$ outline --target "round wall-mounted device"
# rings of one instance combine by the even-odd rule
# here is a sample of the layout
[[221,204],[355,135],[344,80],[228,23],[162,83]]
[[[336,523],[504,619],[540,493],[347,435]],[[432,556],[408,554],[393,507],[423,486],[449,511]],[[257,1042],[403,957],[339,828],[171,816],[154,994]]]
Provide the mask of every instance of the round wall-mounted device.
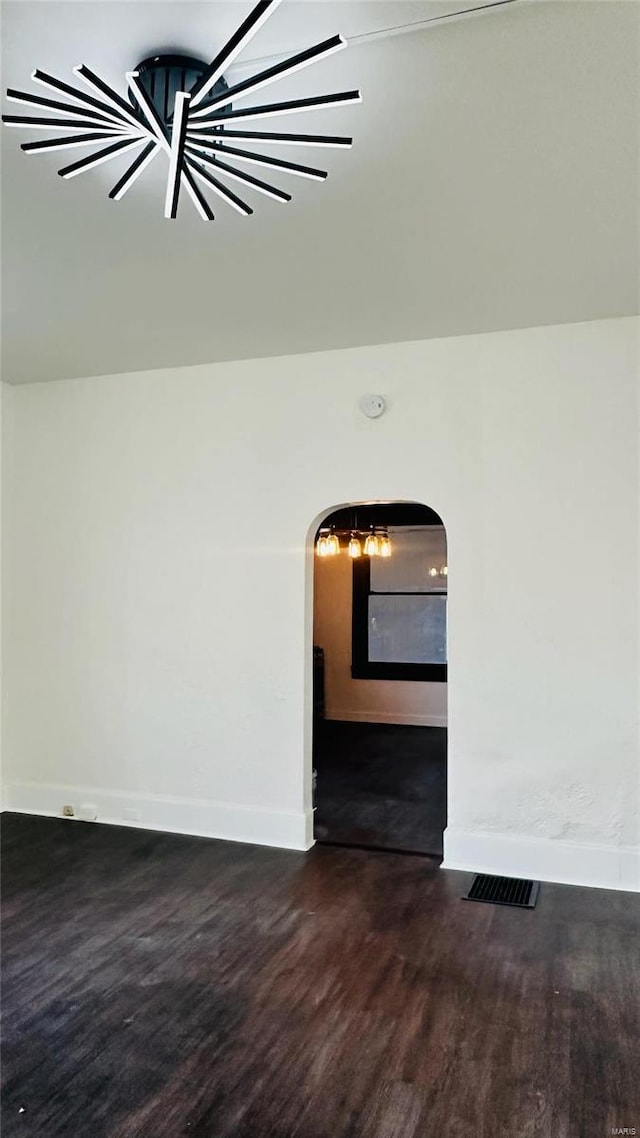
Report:
[[384,413],[386,406],[384,397],[378,394],[368,393],[361,397],[359,404],[359,408],[365,416],[372,419],[380,417]]

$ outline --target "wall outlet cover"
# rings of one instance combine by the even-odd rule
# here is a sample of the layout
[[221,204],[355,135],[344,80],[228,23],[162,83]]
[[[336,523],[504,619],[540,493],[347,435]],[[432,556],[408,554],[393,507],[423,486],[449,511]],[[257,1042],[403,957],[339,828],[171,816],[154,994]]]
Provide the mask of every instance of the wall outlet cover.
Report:
[[79,818],[86,821],[95,821],[97,818],[97,806],[89,803],[82,803],[77,814]]

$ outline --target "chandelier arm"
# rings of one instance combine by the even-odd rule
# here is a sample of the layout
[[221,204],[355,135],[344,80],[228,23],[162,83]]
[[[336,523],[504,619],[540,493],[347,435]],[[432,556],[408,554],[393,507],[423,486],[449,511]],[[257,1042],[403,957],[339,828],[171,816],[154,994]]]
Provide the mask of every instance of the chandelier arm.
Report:
[[[205,220],[214,220],[214,215],[206,199],[198,187],[184,160],[180,164],[176,164],[171,193],[168,189],[165,205],[165,217],[167,204],[169,202],[169,218],[177,216],[177,204],[181,182],[184,180],[185,186],[200,216]],[[139,72],[129,72],[126,77],[130,87],[138,101],[159,146],[168,153],[171,164],[172,145],[169,140],[168,129],[139,81]],[[189,93],[178,92],[176,96],[176,106],[183,106],[184,99],[178,105],[177,96]],[[186,132],[186,115],[183,124]],[[184,141],[181,148],[184,155]],[[178,192],[173,193],[175,186]],[[175,213],[170,212],[174,209],[175,200]]]
[[108,104],[89,95],[39,69],[35,69],[31,77],[33,81],[43,86],[66,94],[77,101],[89,107],[95,108],[105,117],[126,123],[130,122],[130,118],[125,118],[123,114]]
[[139,72],[129,72],[126,76],[130,88],[134,94],[160,147],[168,153],[170,166],[165,203],[165,217],[172,219],[176,217],[181,183],[184,178],[189,194],[201,217],[206,220],[214,220],[214,215],[183,160],[187,120],[185,104],[191,98],[189,93],[177,92],[174,107],[174,114],[179,108],[181,117],[180,122],[171,130],[171,142],[169,138],[169,129],[163,121],[139,80]]
[[44,129],[56,129],[82,131],[98,131],[106,137],[115,136],[126,133],[131,136],[135,134],[142,136],[142,132],[129,130],[125,132],[122,127],[103,125],[90,120],[78,120],[53,118],[33,116],[24,116],[2,115],[2,121],[8,126],[23,127],[27,128],[38,127]]
[[187,152],[199,162],[203,162],[222,172],[234,180],[239,181],[281,202],[291,201],[291,195],[270,184],[240,170],[216,158],[193,151],[187,143]]
[[165,218],[175,219],[177,214],[182,176],[185,144],[188,118],[188,105],[191,97],[189,93],[178,91],[175,96],[172,120],[171,141],[169,156],[169,167],[165,205]]
[[6,97],[9,102],[14,102],[44,109],[48,111],[63,112],[68,115],[84,118],[94,119],[98,122],[108,123],[112,124],[117,121],[112,113],[108,116],[87,107],[76,106],[70,103],[55,100],[9,88],[6,93]]
[[207,107],[194,111],[194,118],[201,117],[213,109],[223,107],[260,89],[276,81],[302,69],[345,48],[347,44],[342,35],[336,35],[299,53],[229,88],[208,102]]
[[207,200],[200,190],[191,172],[184,162],[183,165],[183,174],[185,182],[185,188],[192,200],[200,216],[205,220],[214,220],[214,214]]
[[194,159],[187,155],[185,160],[196,177],[199,177],[212,187],[219,196],[244,216],[249,216],[253,214],[253,209],[219,181]]
[[302,145],[320,147],[350,148],[353,143],[353,138],[345,136],[335,136],[296,134],[287,134],[266,132],[238,131],[225,129],[212,132],[212,137],[218,138],[222,141],[229,139],[235,139],[251,141],[259,141],[268,143]]
[[59,170],[59,175],[66,179],[76,176],[118,156],[118,155],[143,144],[144,138],[117,141],[91,155],[79,160],[72,164]]
[[191,145],[195,147],[200,147],[216,152],[220,151],[224,154],[229,154],[236,157],[240,160],[259,165],[279,169],[300,176],[322,181],[326,179],[328,175],[326,171],[289,162],[285,160],[247,151],[215,141],[199,140],[198,137],[189,136]]
[[151,139],[109,193],[110,198],[117,201],[121,200],[138,178],[159,153],[161,148],[155,139]]
[[94,132],[86,134],[79,134],[75,138],[67,137],[63,137],[34,142],[29,142],[21,144],[22,151],[28,154],[33,153],[44,153],[51,151],[74,148],[97,142],[102,142],[107,138],[113,136],[108,135],[104,132]]
[[162,147],[169,153],[170,145],[167,128],[143,86],[139,81],[139,72],[134,71],[126,73],[126,78],[130,89],[137,100],[145,120],[145,127],[150,134],[155,137]]
[[282,0],[260,0],[246,19],[237,29],[211,63],[207,70],[193,87],[191,92],[192,98],[191,106],[195,108],[215,85],[217,81],[249,42],[277,7]]
[[98,91],[115,110],[129,122],[139,129],[141,128],[148,132],[148,127],[142,115],[126,103],[124,99],[89,68],[85,64],[73,68],[73,72],[77,76],[91,88]]
[[206,130],[213,124],[222,126],[228,122],[240,119],[244,121],[321,108],[353,104],[361,102],[361,93],[356,90],[271,104],[231,111],[224,114],[214,114],[209,117],[191,121],[190,126],[191,130]]

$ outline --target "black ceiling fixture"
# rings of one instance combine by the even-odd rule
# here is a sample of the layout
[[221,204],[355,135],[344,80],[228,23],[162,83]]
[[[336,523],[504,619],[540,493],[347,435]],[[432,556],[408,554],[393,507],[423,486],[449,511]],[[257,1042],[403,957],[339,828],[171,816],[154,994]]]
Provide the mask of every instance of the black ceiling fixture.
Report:
[[34,108],[31,115],[2,115],[7,126],[61,132],[56,137],[21,144],[26,154],[90,147],[92,152],[58,170],[66,180],[129,152],[137,152],[133,161],[109,193],[109,198],[120,200],[160,152],[169,159],[164,217],[176,218],[181,191],[185,189],[202,218],[212,221],[214,214],[201,185],[247,217],[254,210],[227,185],[231,181],[280,201],[291,201],[291,194],[243,169],[243,165],[263,167],[273,172],[324,181],[327,171],[262,153],[264,144],[343,148],[352,146],[351,137],[316,134],[279,133],[260,129],[265,119],[361,102],[360,91],[354,90],[254,106],[236,106],[247,96],[346,47],[346,41],[338,34],[230,86],[223,75],[282,0],[261,0],[210,63],[186,55],[162,53],[144,60],[127,76],[129,102],[84,64],[73,69],[89,92],[70,85],[36,68],[31,78],[41,86],[72,99],[72,103],[8,88],[7,99]]

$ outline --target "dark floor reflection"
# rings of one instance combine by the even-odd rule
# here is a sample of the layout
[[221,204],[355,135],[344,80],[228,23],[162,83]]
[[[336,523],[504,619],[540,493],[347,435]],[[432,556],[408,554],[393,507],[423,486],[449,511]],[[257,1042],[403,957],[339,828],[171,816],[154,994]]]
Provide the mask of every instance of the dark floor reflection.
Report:
[[441,855],[443,833],[446,823],[446,732],[444,728],[321,721],[316,724],[314,742],[314,764],[317,775],[316,793],[315,834],[317,840]]

